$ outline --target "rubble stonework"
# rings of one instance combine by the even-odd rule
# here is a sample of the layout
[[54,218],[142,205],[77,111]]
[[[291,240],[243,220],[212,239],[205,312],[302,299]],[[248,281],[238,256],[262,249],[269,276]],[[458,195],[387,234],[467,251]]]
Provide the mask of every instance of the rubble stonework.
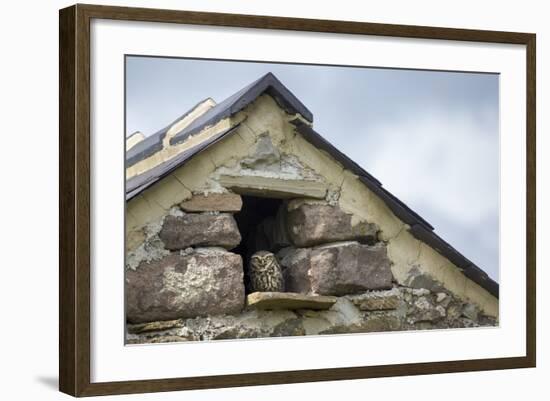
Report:
[[335,298],[336,302],[328,310],[318,310],[304,309],[292,310],[245,308],[241,313],[183,319],[145,324],[128,324],[127,342],[132,343],[147,343],[244,338],[254,338],[284,336],[295,336],[329,334],[362,333],[386,331],[496,326],[498,322],[494,317],[480,315],[475,319],[467,316],[473,304],[465,303],[449,294],[446,298],[450,302],[438,303],[438,294],[429,291],[396,286],[392,290],[378,291],[370,291],[360,294]]
[[[298,200],[284,203],[274,216],[268,216],[257,228],[255,233],[264,239],[253,242],[258,246],[280,249],[277,258],[283,269],[286,293],[259,293],[245,295],[244,274],[246,263],[240,255],[227,251],[239,245],[241,237],[233,214],[214,209],[204,213],[205,208],[227,210],[216,196],[211,198],[195,195],[194,200],[187,204],[187,213],[176,206],[159,221],[144,228],[143,243],[130,253],[126,275],[126,315],[128,323],[127,342],[132,343],[147,343],[275,336],[297,336],[313,334],[328,334],[488,326],[497,324],[496,319],[483,314],[476,305],[461,300],[445,289],[443,285],[418,269],[412,269],[404,285],[394,283],[386,245],[372,234],[367,244],[365,231],[353,230],[349,217],[337,207],[310,203]],[[316,243],[307,247],[296,247],[296,235],[292,241],[289,228],[317,216],[306,223],[309,232],[300,232],[304,243]],[[289,209],[302,211],[299,218],[283,213]],[[360,238],[364,243],[355,240],[331,242],[336,238]],[[236,202],[240,197],[229,195]]]

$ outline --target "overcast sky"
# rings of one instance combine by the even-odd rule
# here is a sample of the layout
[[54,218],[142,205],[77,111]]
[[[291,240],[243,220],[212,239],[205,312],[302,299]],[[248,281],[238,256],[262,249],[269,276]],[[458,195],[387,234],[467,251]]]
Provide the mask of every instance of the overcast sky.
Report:
[[127,99],[127,135],[137,130],[149,135],[164,127],[201,100],[210,97],[219,102],[271,70],[313,113],[315,130],[382,182],[385,187],[428,221],[439,235],[498,281],[499,213],[499,92],[498,75],[486,74],[278,64],[137,57],[128,57],[126,81]]

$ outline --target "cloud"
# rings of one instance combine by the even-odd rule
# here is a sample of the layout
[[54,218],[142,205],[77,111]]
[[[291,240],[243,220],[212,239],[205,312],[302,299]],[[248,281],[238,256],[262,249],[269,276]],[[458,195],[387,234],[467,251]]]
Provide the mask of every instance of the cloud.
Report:
[[404,119],[382,123],[369,127],[367,135],[377,140],[369,140],[362,155],[356,155],[355,159],[362,160],[373,174],[383,179],[384,186],[399,196],[414,204],[424,204],[464,224],[474,224],[489,215],[494,214],[498,204],[498,146],[494,138],[488,134],[467,114],[437,112],[419,116],[414,119],[409,116]]
[[482,117],[462,111],[434,109],[418,115],[400,115],[393,119],[367,126],[359,137],[363,141],[340,145],[345,147],[348,155],[358,162],[382,182],[384,186],[430,222],[438,233],[466,256],[489,273],[492,278],[498,279],[499,179],[498,130],[487,131],[487,120],[495,121],[493,113],[489,108]]

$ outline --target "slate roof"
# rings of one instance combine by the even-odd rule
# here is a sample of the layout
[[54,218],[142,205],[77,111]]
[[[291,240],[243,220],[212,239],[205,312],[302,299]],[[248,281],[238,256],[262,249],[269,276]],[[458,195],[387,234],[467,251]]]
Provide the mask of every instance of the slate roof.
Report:
[[[147,137],[135,145],[126,152],[126,168],[130,167],[140,161],[149,157],[163,148],[162,144],[167,132],[172,125],[186,117],[190,113],[209,98],[206,98],[198,103],[190,109],[163,128],[155,133]],[[130,137],[134,135],[135,133],[129,136]]]
[[[190,136],[200,131],[205,127],[210,126],[242,110],[264,93],[269,94],[283,109],[291,114],[300,113],[307,121],[313,122],[313,113],[295,97],[271,72],[261,78],[242,89],[209,110],[173,136],[169,143],[173,145],[183,142]],[[204,100],[159,131],[140,142],[130,149],[126,155],[126,168],[131,166],[162,149],[162,143],[166,133],[173,124],[182,119],[204,101]]]
[[[410,226],[410,232],[414,237],[430,246],[462,270],[464,275],[498,298],[500,285],[493,280],[481,269],[450,245],[434,232],[434,227],[405,204],[383,187],[382,183],[335,147],[308,125],[298,119],[291,121],[302,136],[316,147],[328,153],[344,167],[357,175],[362,182],[383,201],[398,218]],[[269,93],[281,107],[291,114],[299,113],[309,122],[313,122],[313,115],[271,72],[236,93],[212,108],[174,136],[171,140],[171,144],[182,142],[191,135],[213,124],[242,110],[263,93]],[[196,146],[157,166],[140,175],[130,178],[126,183],[126,200],[128,201],[166,176],[189,161],[194,156],[232,133],[238,127],[237,126],[212,136]],[[157,151],[158,147],[172,123],[155,134],[131,148],[126,156],[127,166],[140,157],[145,158]],[[179,121],[185,114],[174,121]]]
[[238,124],[236,126],[212,136],[195,146],[180,153],[176,156],[166,161],[143,173],[126,180],[126,201],[128,201],[166,176],[176,169],[182,166],[198,153],[216,143],[224,137],[228,135],[238,128]]

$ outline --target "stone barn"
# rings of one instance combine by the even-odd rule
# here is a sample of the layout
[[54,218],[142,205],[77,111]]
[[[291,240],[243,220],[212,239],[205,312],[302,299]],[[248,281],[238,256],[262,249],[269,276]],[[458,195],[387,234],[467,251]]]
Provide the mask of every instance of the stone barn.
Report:
[[[138,343],[245,338],[489,326],[498,325],[498,284],[435,233],[431,225],[384,188],[379,181],[314,131],[312,114],[271,72],[220,103],[207,98],[149,138],[137,132],[126,139],[126,267],[125,282],[127,343]],[[252,291],[250,283],[250,256],[258,251],[271,251],[280,267],[284,286],[280,291]]]

